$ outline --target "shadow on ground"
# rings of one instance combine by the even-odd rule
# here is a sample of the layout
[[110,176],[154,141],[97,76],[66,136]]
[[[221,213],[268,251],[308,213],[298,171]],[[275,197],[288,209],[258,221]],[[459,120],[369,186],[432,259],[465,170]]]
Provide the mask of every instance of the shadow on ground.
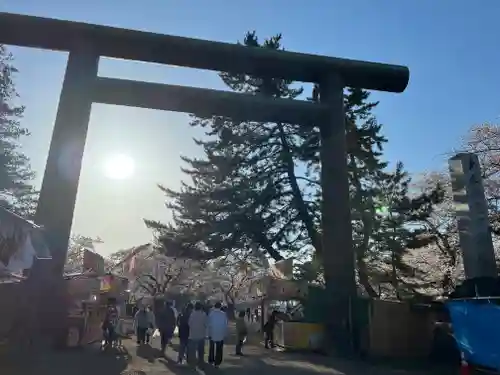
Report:
[[164,357],[163,356],[162,351],[149,345],[139,345],[136,349],[136,353],[135,351],[136,356],[145,359],[149,362],[151,363],[155,362],[156,359]]
[[[119,350],[112,348],[105,352],[99,351],[99,345],[87,347],[83,349],[69,350],[58,352],[47,352],[42,355],[31,356],[25,355],[15,361],[0,361],[0,375],[161,375],[192,375],[197,374],[214,375],[218,374],[231,375],[316,375],[320,374],[331,375],[436,375],[435,371],[420,369],[407,369],[395,368],[379,363],[375,364],[357,360],[351,360],[307,354],[278,352],[273,350],[266,350],[258,345],[250,345],[244,348],[245,357],[234,356],[234,345],[225,345],[224,363],[219,370],[207,364],[198,369],[185,364],[181,365],[176,363],[178,346],[178,342],[176,338],[173,345],[167,349],[165,357],[159,349],[159,342],[153,341],[152,346],[146,345],[136,346],[132,340],[123,340],[124,348]],[[446,371],[439,371],[437,375],[445,375],[452,374]]]
[[393,368],[379,364],[375,364],[357,360],[350,360],[312,355],[303,355],[264,350],[258,347],[247,347],[245,357],[233,356],[232,347],[226,345],[223,365],[218,370],[208,365],[196,369],[186,365],[178,365],[174,360],[175,353],[170,351],[165,359],[159,359],[158,362],[164,365],[169,373],[180,375],[188,375],[196,372],[208,375],[222,374],[229,375],[315,375],[321,374],[338,375],[447,375],[452,373],[440,371],[436,372],[425,369],[409,369]]
[[[105,351],[100,350],[100,345],[92,345],[84,348],[55,351],[47,350],[42,353],[32,354],[25,353],[12,357],[13,356],[0,358],[0,374],[17,375],[110,375],[126,375],[126,368],[131,357],[125,348],[110,348]],[[132,375],[142,375],[139,373]]]
[[397,361],[391,360],[383,360],[375,361],[356,358],[351,359],[335,357],[330,357],[318,354],[306,353],[291,353],[270,351],[264,356],[257,356],[257,361],[262,361],[268,366],[275,368],[278,373],[280,368],[286,368],[289,374],[300,373],[304,374],[311,373],[339,374],[352,375],[456,375],[457,369],[453,367],[445,366],[437,366],[427,362],[404,360]]

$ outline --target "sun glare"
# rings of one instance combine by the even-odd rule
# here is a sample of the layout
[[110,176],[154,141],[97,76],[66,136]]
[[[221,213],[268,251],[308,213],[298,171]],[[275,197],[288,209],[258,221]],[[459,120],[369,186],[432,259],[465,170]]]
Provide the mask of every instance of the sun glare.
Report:
[[104,172],[105,176],[111,179],[127,179],[131,177],[134,173],[135,168],[135,164],[133,159],[127,155],[121,154],[116,154],[108,157],[104,164]]

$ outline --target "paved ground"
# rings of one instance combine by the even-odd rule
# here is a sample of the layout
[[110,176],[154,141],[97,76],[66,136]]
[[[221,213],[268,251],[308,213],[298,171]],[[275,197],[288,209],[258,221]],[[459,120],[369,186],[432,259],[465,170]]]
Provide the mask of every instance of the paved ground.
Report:
[[357,361],[351,361],[308,355],[290,354],[266,350],[259,345],[254,345],[245,347],[246,357],[234,357],[234,345],[226,345],[224,362],[220,369],[215,369],[208,365],[201,369],[195,369],[188,366],[176,364],[177,352],[177,343],[174,339],[172,347],[168,348],[165,358],[158,349],[158,343],[154,342],[151,347],[139,347],[131,340],[123,340],[123,349],[106,352],[100,352],[97,346],[55,353],[51,352],[42,353],[34,358],[22,358],[22,366],[18,360],[16,364],[0,361],[0,375],[7,375],[175,375],[213,374],[236,375],[315,375],[319,374],[336,375],[427,375],[432,373],[424,371],[418,371],[400,370],[370,365]]

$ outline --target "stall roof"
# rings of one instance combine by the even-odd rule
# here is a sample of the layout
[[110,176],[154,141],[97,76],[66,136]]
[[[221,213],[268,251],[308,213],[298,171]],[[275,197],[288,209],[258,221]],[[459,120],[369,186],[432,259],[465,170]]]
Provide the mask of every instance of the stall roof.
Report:
[[87,271],[85,272],[74,272],[66,273],[62,276],[67,279],[80,278],[102,278],[106,276],[113,276],[113,278],[118,279],[124,279],[122,280],[128,279],[124,276],[118,275],[113,273],[109,273],[101,274],[97,272],[91,271]]
[[31,241],[35,251],[37,258],[51,258],[50,250],[48,248],[45,242],[43,235],[43,227],[37,225],[33,222],[24,218],[5,208],[0,206],[0,230],[7,223],[29,232],[31,237]]
[[28,269],[32,266],[34,258],[43,259],[51,258],[50,253],[43,237],[43,228],[0,206],[0,279],[14,282],[24,279],[19,275],[23,269]]
[[0,206],[0,221],[7,220],[19,226],[20,226],[31,229],[40,228],[42,228],[33,222],[24,218],[5,208]]
[[66,279],[85,278],[96,278],[100,276],[95,272],[72,272],[70,273],[66,273],[62,276]]

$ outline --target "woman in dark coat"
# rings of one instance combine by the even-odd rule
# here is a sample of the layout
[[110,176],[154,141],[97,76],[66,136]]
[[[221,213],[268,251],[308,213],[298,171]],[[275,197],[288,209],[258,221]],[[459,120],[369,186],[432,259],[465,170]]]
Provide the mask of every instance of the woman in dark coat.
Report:
[[179,316],[177,324],[178,324],[179,347],[178,356],[178,363],[182,363],[187,353],[188,344],[189,340],[189,318],[191,313],[193,309],[193,304],[188,303],[184,309]]
[[166,348],[170,342],[173,336],[175,330],[176,324],[176,317],[170,301],[167,301],[163,307],[159,309],[156,318],[156,325],[160,333],[161,341],[161,348],[164,353]]
[[278,312],[274,310],[271,314],[268,320],[265,324],[263,328],[264,328],[265,339],[265,348],[268,349],[269,347],[274,348],[275,344],[274,343],[274,329],[278,320]]

